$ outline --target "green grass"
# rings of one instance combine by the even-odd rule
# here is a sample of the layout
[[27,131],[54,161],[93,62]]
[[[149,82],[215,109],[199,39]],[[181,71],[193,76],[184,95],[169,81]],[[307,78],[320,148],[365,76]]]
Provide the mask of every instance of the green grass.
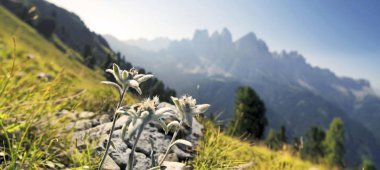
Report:
[[205,133],[203,138],[197,148],[197,154],[193,162],[195,169],[205,170],[210,169],[226,169],[239,166],[240,165],[245,165],[252,164],[246,169],[261,170],[305,170],[312,169],[325,170],[334,169],[334,168],[322,165],[318,165],[302,160],[298,156],[291,154],[290,150],[274,151],[269,149],[263,145],[259,144],[252,144],[237,138],[228,136],[224,134],[209,121],[204,122],[205,128]]
[[[92,70],[81,64],[82,57],[75,51],[67,47],[55,37],[50,41],[41,36],[32,28],[0,6],[0,140],[0,169],[58,169],[64,166],[71,168],[89,166],[95,166],[98,162],[98,156],[92,154],[93,145],[89,144],[83,152],[78,151],[72,138],[72,132],[63,132],[65,125],[69,120],[65,117],[57,119],[53,114],[63,109],[75,111],[84,110],[94,111],[98,113],[108,111],[113,107],[114,100],[116,93],[111,89],[100,84],[100,81],[105,79],[103,75],[104,71],[97,68]],[[39,73],[47,73],[53,77],[48,80],[36,78]],[[125,101],[131,103],[136,102],[129,95]],[[65,50],[59,50],[52,42],[60,45]]]

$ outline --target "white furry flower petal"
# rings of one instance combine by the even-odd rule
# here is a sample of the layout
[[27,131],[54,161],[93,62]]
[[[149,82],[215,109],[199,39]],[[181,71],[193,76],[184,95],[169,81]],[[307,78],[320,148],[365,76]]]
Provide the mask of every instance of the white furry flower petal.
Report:
[[165,115],[163,114],[170,112],[168,111],[172,111],[172,108],[168,107],[163,107],[165,108],[161,108],[156,111],[156,115],[158,116]]
[[195,112],[196,114],[200,114],[206,112],[210,106],[209,104],[199,104],[201,105],[196,105]]
[[137,86],[138,87],[131,87],[134,88],[139,94],[140,96],[142,94],[142,90]]
[[129,140],[132,136],[134,136],[135,133],[141,125],[142,125],[143,121],[142,119],[139,119],[135,120],[135,122],[131,122],[128,127],[128,136]]
[[139,83],[135,80],[128,80],[127,83],[129,86],[135,88],[135,87],[139,87]]
[[150,73],[149,75],[145,75],[137,79],[138,82],[140,83],[145,81],[155,76],[151,75]]
[[138,79],[144,76],[144,74],[138,74],[134,76],[133,79],[137,80]]

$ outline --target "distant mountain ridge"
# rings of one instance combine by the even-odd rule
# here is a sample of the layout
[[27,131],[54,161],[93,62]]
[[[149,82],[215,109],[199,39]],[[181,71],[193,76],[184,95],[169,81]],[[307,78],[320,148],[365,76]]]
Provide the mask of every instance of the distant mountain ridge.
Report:
[[172,40],[168,39],[169,38],[159,37],[161,38],[156,38],[151,40],[140,38],[141,39],[129,40],[128,40],[123,41],[127,44],[134,45],[144,50],[157,51],[167,48],[170,44]]
[[[133,45],[122,43],[113,37],[105,36],[112,48],[126,54],[127,59],[152,70],[169,85],[176,88],[179,94],[190,94],[196,96],[203,102],[211,103],[213,112],[223,112],[221,119],[229,119],[232,115],[233,104],[235,89],[242,85],[249,85],[253,87],[265,102],[267,106],[270,127],[276,128],[282,125],[286,126],[290,136],[301,136],[309,125],[318,125],[326,127],[334,117],[342,117],[346,125],[348,139],[345,145],[355,149],[348,150],[347,159],[351,165],[357,164],[363,154],[372,157],[380,166],[380,153],[376,153],[380,146],[377,141],[380,137],[378,121],[380,121],[380,98],[376,96],[369,82],[363,79],[357,80],[346,77],[339,77],[329,70],[311,66],[307,63],[302,55],[296,52],[270,52],[265,42],[257,38],[254,33],[249,33],[236,41],[232,41],[232,36],[228,29],[224,29],[220,32],[215,32],[210,35],[207,30],[197,30],[192,39],[185,39],[177,41],[172,41],[168,47],[157,51],[144,50]],[[364,138],[364,142],[358,138]]]

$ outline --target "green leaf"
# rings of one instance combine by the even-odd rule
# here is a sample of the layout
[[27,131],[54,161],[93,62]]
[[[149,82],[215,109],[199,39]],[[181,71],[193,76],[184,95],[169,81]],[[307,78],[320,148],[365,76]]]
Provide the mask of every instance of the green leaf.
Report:
[[156,121],[160,126],[161,126],[165,133],[166,135],[168,132],[167,125],[165,124],[163,120],[159,119]]
[[122,130],[121,139],[124,140],[126,134],[128,127],[127,129],[127,124],[125,124],[122,126]]
[[151,151],[150,155],[151,159],[151,166],[153,166],[153,168],[156,164],[155,158],[154,155],[154,142],[152,138],[149,138],[149,142],[151,146]]
[[120,68],[115,64],[113,64],[113,74],[115,78],[118,83],[123,84],[122,80],[121,82],[121,77]]
[[116,75],[120,76],[120,70],[118,65],[114,64],[113,65],[113,70],[115,74]]
[[185,117],[184,112],[182,108],[178,99],[179,98],[173,97],[171,95],[171,98],[177,109],[180,113],[181,117],[182,115],[181,119],[184,119]]
[[18,123],[12,124],[10,125],[5,128],[6,132],[11,133],[15,132],[25,127],[26,125],[26,123],[24,122],[22,123],[20,123],[16,124]]
[[128,79],[128,72],[125,70],[123,70],[122,73],[122,80],[125,81]]

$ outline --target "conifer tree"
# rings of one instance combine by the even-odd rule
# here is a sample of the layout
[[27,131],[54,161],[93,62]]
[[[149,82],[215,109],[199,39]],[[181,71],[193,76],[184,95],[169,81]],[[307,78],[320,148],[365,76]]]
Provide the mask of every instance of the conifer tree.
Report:
[[308,130],[305,135],[304,146],[301,152],[301,156],[304,158],[306,158],[314,162],[319,162],[320,158],[324,156],[325,152],[325,149],[323,143],[324,140],[326,135],[324,130],[321,128],[315,126],[311,126]]
[[326,149],[326,161],[331,165],[335,165],[343,168],[344,162],[343,163],[344,158],[344,152],[345,154],[344,145],[344,135],[343,122],[341,118],[334,118],[329,127],[328,131],[326,135],[326,138],[324,142]]
[[360,169],[363,170],[376,170],[376,168],[374,164],[371,160],[366,159],[365,158],[362,162]]
[[276,131],[272,129],[270,129],[266,139],[266,143],[270,149],[276,150],[281,149],[283,145],[287,143],[286,134],[285,135],[286,131],[285,126],[281,126],[280,130],[278,131]]
[[228,131],[231,135],[247,135],[251,138],[256,139],[261,139],[264,133],[265,128],[268,124],[267,119],[265,115],[266,109],[263,101],[259,97],[256,93],[251,87],[246,86],[244,87],[239,87],[236,94],[235,98],[235,102],[234,117],[229,126]]

